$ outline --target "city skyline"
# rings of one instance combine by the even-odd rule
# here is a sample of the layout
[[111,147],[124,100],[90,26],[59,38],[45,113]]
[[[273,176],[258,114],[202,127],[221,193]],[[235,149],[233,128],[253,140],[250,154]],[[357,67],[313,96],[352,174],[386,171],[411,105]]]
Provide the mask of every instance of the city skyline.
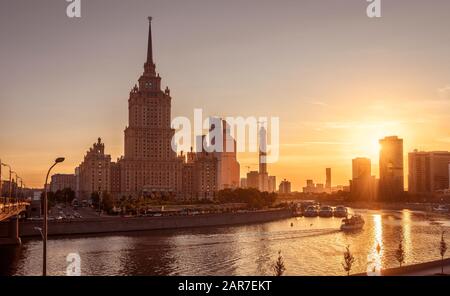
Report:
[[[406,16],[399,4],[385,4],[386,16],[380,21],[369,20],[360,9],[366,4],[357,2],[336,7],[335,14],[329,15],[330,8],[307,1],[302,4],[290,4],[298,10],[282,18],[276,14],[268,20],[270,4],[263,11],[250,13],[250,20],[243,17],[249,8],[238,10],[236,2],[226,7],[224,14],[215,22],[192,11],[172,24],[171,7],[140,3],[131,9],[158,11],[152,14],[159,22],[154,32],[158,70],[174,96],[173,116],[190,116],[195,107],[204,108],[206,115],[228,116],[280,115],[281,140],[280,161],[268,167],[278,180],[289,179],[293,190],[300,190],[308,178],[325,184],[325,168],[332,167],[334,184],[346,185],[351,178],[351,159],[365,156],[372,160],[372,174],[378,176],[378,140],[388,136],[397,135],[404,140],[404,158],[415,149],[427,151],[450,151],[449,116],[445,111],[449,106],[450,62],[443,52],[450,46],[448,40],[434,39],[424,31],[440,32],[448,21],[435,16],[433,24],[428,22],[430,15],[414,0]],[[88,4],[83,18],[75,23],[58,14],[58,4],[45,12],[37,4],[35,10],[20,11],[24,1],[7,7],[17,17],[18,36],[7,37],[8,26],[1,26],[1,36],[12,58],[7,60],[0,79],[1,110],[8,110],[2,117],[0,124],[8,129],[0,136],[2,160],[12,163],[30,187],[42,187],[44,171],[54,156],[64,155],[67,159],[57,172],[70,174],[82,160],[86,148],[100,136],[104,141],[113,160],[122,155],[124,145],[121,132],[127,121],[126,98],[144,56],[145,17],[135,17],[135,10],[116,25],[113,10],[100,4]],[[440,42],[440,48],[412,47],[410,41],[399,38],[398,32],[387,31],[392,23],[417,29],[420,24],[427,28],[416,32],[418,39],[424,42]],[[241,178],[247,173],[247,166],[257,169],[257,154],[243,153],[237,156],[241,164]],[[338,23],[337,28],[329,30],[326,22],[315,23],[312,16],[305,15],[305,6],[317,16],[325,14]],[[32,60],[25,44],[41,33],[46,41],[34,49]],[[25,17],[37,21],[46,16],[41,28],[20,27],[20,19]],[[103,9],[112,14],[111,18],[99,18],[99,26],[92,26],[93,19],[102,13]],[[310,27],[288,28],[298,16]],[[198,20],[180,28],[183,19],[196,15]],[[270,34],[268,45],[261,42],[267,38],[265,32],[272,32],[285,28],[282,34]],[[326,47],[329,41],[336,48],[332,53],[319,50]],[[62,25],[46,34],[40,31],[56,24]],[[344,21],[347,16],[359,26],[358,30]],[[286,46],[282,44],[291,36],[300,37]],[[30,77],[21,77],[19,69],[27,69]],[[236,20],[230,24],[225,21],[233,12]],[[122,41],[114,34],[121,25]],[[272,99],[281,95],[286,105]],[[209,9],[223,8],[224,4],[214,4]],[[202,22],[210,21],[212,28],[206,29]],[[437,1],[444,11],[449,4]],[[244,42],[245,36],[251,36],[253,42]],[[211,41],[221,41],[220,45],[211,46]],[[244,27],[241,34],[237,35],[239,25]],[[336,33],[343,41],[331,38]],[[405,185],[408,168],[405,161]],[[181,39],[180,29],[186,34]],[[179,49],[178,41],[185,45]],[[251,52],[258,53],[249,59]],[[239,41],[240,47],[232,46]]]

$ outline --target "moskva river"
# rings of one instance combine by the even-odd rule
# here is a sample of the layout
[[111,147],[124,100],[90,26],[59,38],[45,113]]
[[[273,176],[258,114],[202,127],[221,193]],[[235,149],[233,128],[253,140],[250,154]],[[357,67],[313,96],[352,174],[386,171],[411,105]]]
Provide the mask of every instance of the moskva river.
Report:
[[[447,242],[450,243],[450,219],[446,216],[406,210],[400,211],[388,211],[354,210],[363,216],[366,222],[362,230],[350,233],[345,233],[339,230],[341,218],[293,218],[267,223],[241,226],[217,227],[164,231],[154,231],[100,236],[56,238],[51,238],[48,245],[48,273],[52,275],[66,275],[67,265],[67,256],[72,253],[79,254],[82,275],[273,275],[272,267],[280,250],[285,262],[286,275],[345,275],[342,265],[345,248],[349,246],[356,260],[351,273],[369,272],[376,274],[381,269],[398,266],[395,256],[395,252],[401,240],[405,253],[405,264],[412,264],[440,259],[439,244],[443,229],[448,235]],[[42,243],[40,239],[24,240],[21,247],[0,247],[0,274],[13,275],[40,275],[42,270]]]

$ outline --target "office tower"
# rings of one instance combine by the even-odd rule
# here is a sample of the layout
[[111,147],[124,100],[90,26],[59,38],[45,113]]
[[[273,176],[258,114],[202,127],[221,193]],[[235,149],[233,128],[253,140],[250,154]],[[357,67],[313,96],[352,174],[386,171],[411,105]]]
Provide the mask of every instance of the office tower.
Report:
[[350,195],[353,200],[374,201],[377,199],[378,189],[378,183],[375,177],[371,175],[371,160],[367,158],[356,158],[352,160],[352,179],[350,182]]
[[240,188],[246,189],[247,187],[247,178],[241,178],[240,183]]
[[449,172],[450,152],[439,151],[429,152],[420,152],[416,150],[408,154],[409,171],[408,178],[408,193],[427,196],[431,196],[435,191],[447,189],[449,188]]
[[[210,118],[211,125],[210,131],[216,128],[222,128],[221,138],[217,139],[223,143],[218,151],[213,152],[213,155],[218,159],[217,172],[217,186],[218,190],[229,189],[234,189],[239,187],[240,177],[240,165],[237,159],[237,149],[236,140],[231,135],[230,125],[226,121],[216,117]],[[210,142],[215,146],[216,140],[214,137]]]
[[251,171],[247,173],[247,188],[259,189],[260,183],[260,175],[258,171]]
[[276,176],[269,176],[268,183],[268,192],[276,192]]
[[326,189],[329,189],[331,193],[332,180],[331,182],[331,168],[326,168]]
[[50,189],[53,192],[57,192],[55,191],[66,189],[70,189],[75,190],[76,188],[76,175],[74,174],[56,174],[51,176]]
[[291,183],[285,179],[280,183],[279,188],[279,194],[287,194],[291,193]]
[[352,179],[355,179],[367,177],[371,176],[371,160],[367,158],[356,158],[352,160]]
[[403,140],[394,135],[380,140],[379,142],[381,147],[379,160],[380,178],[379,184],[380,188],[380,199],[386,201],[402,199],[401,198],[404,192],[404,182],[403,159]]

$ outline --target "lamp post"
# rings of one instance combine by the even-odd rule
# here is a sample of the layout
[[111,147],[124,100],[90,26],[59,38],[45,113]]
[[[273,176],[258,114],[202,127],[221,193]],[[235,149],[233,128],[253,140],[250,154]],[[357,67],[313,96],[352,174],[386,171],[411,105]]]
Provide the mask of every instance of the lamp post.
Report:
[[47,276],[47,247],[48,225],[48,211],[47,190],[47,184],[49,175],[52,169],[59,163],[63,162],[66,159],[62,157],[56,159],[53,165],[48,170],[45,182],[44,191],[44,199],[43,206],[44,210],[43,229],[43,276]]
[[[9,199],[11,199],[12,195],[12,173],[11,166],[7,164],[3,163],[1,163],[1,165],[7,167],[9,170]],[[5,199],[5,204],[8,203]]]
[[[22,177],[21,177],[16,174],[16,178],[17,184],[18,189],[20,188],[20,191],[18,190],[18,193],[16,195],[16,200],[18,204],[22,198],[23,194],[23,181]],[[20,179],[20,187],[19,186],[18,179]],[[19,191],[20,193],[19,195]]]

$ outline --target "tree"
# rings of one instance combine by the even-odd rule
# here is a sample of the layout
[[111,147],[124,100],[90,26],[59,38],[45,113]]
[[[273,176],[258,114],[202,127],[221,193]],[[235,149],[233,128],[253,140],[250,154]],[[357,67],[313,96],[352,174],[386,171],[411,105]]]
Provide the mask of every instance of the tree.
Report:
[[278,253],[278,257],[276,262],[273,264],[272,268],[274,272],[275,276],[282,276],[284,273],[286,269],[285,267],[284,260],[281,254],[281,249]]
[[98,209],[100,205],[100,194],[97,192],[93,192],[91,195],[92,205],[93,205],[95,209],[96,208]]
[[105,192],[102,193],[102,209],[103,209],[108,213],[110,214],[112,211],[114,207],[114,200],[110,194],[105,191]]
[[349,277],[354,261],[355,263],[355,259],[354,257],[350,251],[350,246],[348,246],[346,247],[346,251],[344,254],[344,262],[341,264]]
[[443,231],[441,236],[440,247],[440,253],[442,262],[441,267],[441,273],[444,274],[444,257],[447,250],[447,245],[444,239],[444,234],[445,232]]
[[401,240],[399,244],[398,248],[395,253],[396,260],[399,262],[400,267],[401,267],[405,260],[405,252],[404,252],[402,240]]

